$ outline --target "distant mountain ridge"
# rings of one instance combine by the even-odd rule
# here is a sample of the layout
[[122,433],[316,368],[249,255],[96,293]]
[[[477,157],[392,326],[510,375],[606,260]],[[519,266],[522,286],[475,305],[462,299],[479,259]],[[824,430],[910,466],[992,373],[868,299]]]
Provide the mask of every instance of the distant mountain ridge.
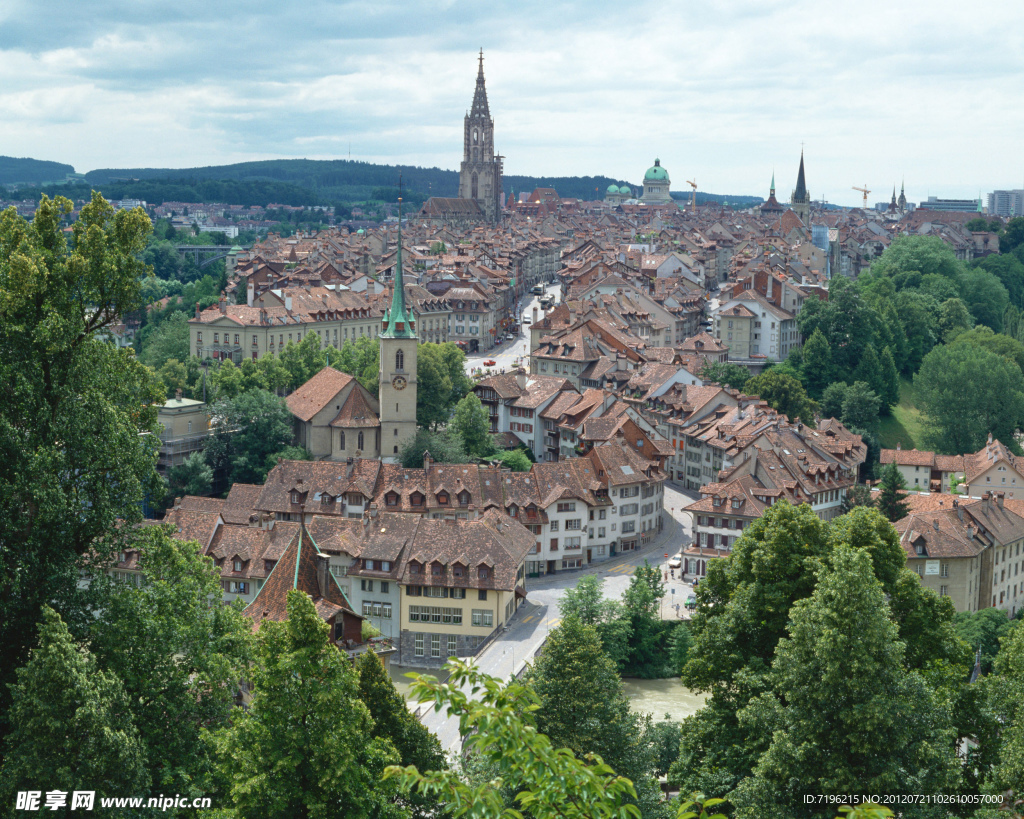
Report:
[[[152,168],[97,169],[85,173],[85,183],[101,191],[109,198],[142,198],[154,205],[186,196],[195,197],[184,201],[226,201],[232,204],[270,204],[312,205],[362,201],[381,198],[383,192],[394,194],[400,176],[412,203],[430,196],[453,197],[458,196],[458,171],[406,165],[383,165],[351,160],[276,159],[214,166],[177,169]],[[503,180],[505,194],[531,192],[536,188],[554,188],[561,197],[585,200],[602,199],[609,185],[631,184],[638,191],[639,185],[605,176],[545,177],[506,175]],[[711,200],[750,205],[762,201],[760,197],[722,196],[697,192],[698,204]],[[56,163],[39,163],[40,166],[56,166],[62,169],[60,174],[42,179],[19,181],[43,183],[61,181],[75,169]],[[676,199],[688,201],[689,193],[673,192]],[[78,196],[77,186],[66,194]],[[33,160],[15,160],[19,162],[37,162]]]
[[38,184],[63,181],[67,175],[75,173],[74,167],[66,164],[29,158],[18,158],[6,156],[0,156],[0,185],[17,184]]

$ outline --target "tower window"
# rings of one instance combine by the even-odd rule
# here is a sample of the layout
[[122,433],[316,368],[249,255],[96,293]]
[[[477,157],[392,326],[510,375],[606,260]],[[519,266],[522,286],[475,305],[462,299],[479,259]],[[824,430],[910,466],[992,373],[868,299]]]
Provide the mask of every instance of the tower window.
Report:
[[364,447],[364,434],[361,430],[358,434],[358,444],[357,448],[361,451]]
[[397,371],[404,371],[404,351],[400,349],[395,353],[395,367]]

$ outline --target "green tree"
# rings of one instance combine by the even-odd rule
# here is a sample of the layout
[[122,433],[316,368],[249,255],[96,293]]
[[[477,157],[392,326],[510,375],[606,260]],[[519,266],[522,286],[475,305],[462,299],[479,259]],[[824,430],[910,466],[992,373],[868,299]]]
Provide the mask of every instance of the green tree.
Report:
[[1024,264],[1012,254],[1002,253],[987,256],[975,261],[975,266],[980,268],[996,276],[1006,289],[1012,305],[1019,307],[1024,306]]
[[701,379],[705,381],[729,386],[740,390],[750,378],[750,372],[746,367],[729,362],[706,362],[700,372]]
[[443,359],[439,345],[425,344],[419,345],[417,363],[417,423],[420,427],[436,429],[447,422],[451,413],[451,399],[453,387],[447,364]]
[[838,381],[831,384],[825,389],[822,395],[819,406],[822,417],[842,420],[843,412],[843,406],[849,387],[845,382]]
[[1024,372],[1024,343],[1008,335],[994,332],[990,327],[980,325],[957,336],[954,344],[968,344],[985,349],[1002,356],[1007,360],[1015,364]]
[[[68,795],[75,790],[94,790],[101,794],[136,794],[147,789],[146,750],[132,721],[124,688],[116,675],[99,669],[95,657],[87,648],[75,642],[58,614],[45,605],[41,611],[38,645],[30,650],[28,663],[17,671],[17,682],[12,685],[13,704],[8,718],[12,729],[6,738],[3,765],[0,769],[0,795],[11,810],[18,790],[64,790]],[[112,815],[114,811],[102,811],[100,815]]]
[[909,373],[916,372],[919,368],[923,359],[938,341],[938,316],[940,309],[938,302],[930,296],[914,291],[903,291],[896,296],[896,307],[907,343],[904,370]]
[[280,360],[289,374],[289,388],[293,390],[301,386],[327,365],[326,357],[322,348],[320,336],[316,332],[308,331],[298,344],[290,342],[281,353]]
[[538,697],[540,706],[536,713],[538,731],[546,735],[555,746],[569,748],[579,759],[595,753],[617,773],[630,779],[636,789],[642,815],[649,816],[655,812],[660,795],[653,777],[656,763],[649,720],[632,713],[614,662],[604,652],[597,631],[570,615],[550,635],[544,649],[529,676],[529,682]]
[[278,395],[287,391],[290,381],[290,375],[283,362],[273,353],[268,353],[258,359],[257,366],[264,389]]
[[[1013,804],[1024,797],[1024,629],[1018,624],[1005,635],[995,663],[995,670],[998,678],[993,688],[992,698],[1001,730],[999,738],[998,760],[986,784],[989,792],[1009,792],[1012,798],[1007,801]],[[1024,219],[1018,218],[1017,222],[1024,228]]]
[[174,359],[178,361],[184,360],[189,356],[190,350],[188,316],[182,312],[174,312],[169,318],[161,323],[158,328],[148,336],[145,346],[141,349],[139,357],[142,362],[153,368],[158,370],[169,360]]
[[[400,765],[405,766],[411,765],[422,771],[440,771],[448,768],[439,740],[408,709],[404,698],[398,691],[377,655],[372,650],[360,655],[356,663],[359,697],[367,708],[373,721],[373,727],[370,736],[390,741],[397,751]],[[412,817],[435,817],[443,807],[436,800],[413,794],[403,806],[410,811]]]
[[894,522],[906,517],[909,511],[909,503],[906,499],[906,483],[895,462],[891,461],[882,470],[879,487],[880,491],[876,501],[878,510],[890,521]]
[[31,225],[11,208],[0,213],[0,379],[4,396],[0,403],[0,608],[0,732],[7,713],[14,670],[25,663],[29,646],[35,642],[43,604],[53,607],[73,630],[86,621],[87,590],[79,589],[80,571],[94,561],[102,564],[115,552],[131,527],[140,520],[143,497],[163,493],[155,469],[157,433],[156,408],[167,397],[158,379],[128,351],[101,340],[104,331],[140,306],[140,282],[147,272],[139,258],[151,225],[142,210],[115,210],[97,194],[81,211],[66,238],[63,220],[74,208],[68,199],[43,197]]
[[200,452],[193,452],[183,463],[168,470],[167,480],[170,493],[177,497],[188,495],[207,495],[211,489],[213,478],[213,472]]
[[395,816],[386,807],[394,797],[393,783],[381,782],[384,767],[397,761],[398,755],[390,740],[372,736],[373,722],[359,695],[355,669],[329,640],[329,630],[306,594],[293,588],[288,594],[286,622],[263,621],[257,639],[258,662],[251,669],[253,696],[249,710],[239,713],[233,723],[216,734],[222,775],[230,784],[230,801],[239,816],[290,819],[294,817],[367,817],[377,815]]
[[844,496],[840,508],[843,515],[851,511],[856,507],[863,506],[870,508],[874,506],[874,500],[871,493],[870,487],[864,484],[855,484],[849,488]]
[[834,378],[831,347],[828,340],[820,328],[816,328],[810,338],[805,344],[803,350],[803,364],[802,369],[807,390],[812,397],[819,398]]
[[1002,254],[1008,254],[1016,250],[1024,244],[1024,217],[1017,216],[1008,221],[1000,238],[1000,250]]
[[842,422],[849,427],[870,429],[877,426],[881,401],[878,395],[864,381],[858,381],[848,387],[844,395],[842,407]]
[[433,461],[440,463],[466,463],[468,459],[460,436],[447,429],[442,429],[436,432],[421,428],[417,430],[416,435],[405,443],[400,449],[399,460],[405,468],[423,468],[423,454],[428,451]]
[[[548,737],[538,731],[533,716],[539,704],[537,695],[518,681],[505,685],[461,661],[453,661],[446,667],[451,671],[449,682],[444,684],[429,676],[421,676],[412,686],[413,695],[419,703],[429,703],[458,719],[465,755],[478,757],[494,774],[467,784],[456,771],[424,773],[413,767],[388,769],[387,775],[398,778],[402,790],[434,795],[449,807],[453,816],[486,819],[515,816],[505,811],[505,794],[514,793],[519,808],[535,819],[639,819],[639,810],[629,802],[637,797],[632,782],[618,775],[597,757],[580,760],[569,750],[556,749]],[[477,694],[471,698],[468,690],[475,687]]]
[[533,461],[530,460],[530,456],[521,448],[516,449],[500,451],[491,456],[488,460],[498,463],[512,471],[519,472],[529,472],[532,468]]
[[586,575],[577,582],[575,587],[566,589],[558,604],[562,618],[574,617],[584,625],[596,626],[608,619],[613,610],[604,596],[604,579],[597,575]]
[[166,389],[166,396],[168,400],[176,396],[177,390],[181,390],[184,397],[191,397],[186,366],[178,360],[170,359],[164,363],[156,374]]
[[267,473],[282,460],[301,461],[310,461],[314,459],[312,455],[306,448],[299,446],[285,446],[280,450],[267,456],[266,467]]
[[662,572],[658,566],[652,566],[646,562],[635,569],[629,585],[623,594],[622,617],[628,621],[630,630],[629,652],[622,671],[625,676],[648,678],[658,678],[673,674],[675,669],[666,669],[666,646],[673,623],[661,621],[660,608],[666,590],[662,578]]
[[461,437],[466,453],[474,457],[485,458],[495,451],[494,439],[490,432],[490,424],[486,410],[475,393],[468,393],[456,406],[449,428],[453,432]]
[[227,469],[232,483],[262,483],[266,477],[268,456],[275,454],[291,443],[293,435],[292,417],[283,399],[265,391],[257,390],[242,394],[231,400],[219,401],[213,405],[211,412],[218,421],[205,453],[206,461],[216,468]]
[[882,389],[879,395],[882,400],[880,410],[882,415],[889,415],[892,408],[898,404],[900,399],[900,382],[894,356],[890,348],[885,346],[880,357],[880,369]]
[[1019,367],[998,354],[971,344],[955,344],[938,347],[926,357],[914,381],[921,409],[925,416],[928,438],[938,451],[949,454],[971,453],[980,450],[990,433],[1006,442],[1013,442],[1016,428],[1024,416],[1024,378]]
[[471,391],[473,384],[465,372],[466,362],[465,352],[453,342],[445,342],[437,345],[440,355],[440,360],[445,364],[452,386],[449,402],[452,407]]
[[746,394],[759,396],[775,409],[794,421],[799,420],[813,427],[813,418],[816,405],[808,396],[802,384],[790,375],[779,372],[775,367],[747,381],[743,390]]
[[1000,641],[1007,637],[1015,622],[1009,619],[1005,611],[995,608],[985,608],[976,612],[966,611],[955,614],[954,625],[957,635],[975,651],[981,650],[981,673],[990,673],[999,650]]
[[971,268],[961,278],[962,298],[977,323],[991,328],[996,332],[1001,332],[1003,328],[1003,316],[1010,303],[1009,295],[1006,288],[995,275],[982,268]]
[[211,385],[218,400],[228,400],[236,398],[243,393],[245,380],[242,371],[228,358],[221,362],[219,367],[212,373]]
[[680,622],[672,628],[668,641],[669,645],[670,669],[674,675],[678,675],[686,664],[693,641],[687,622]]
[[[741,720],[772,726],[771,742],[749,779],[741,784],[732,800],[746,815],[812,817],[819,814],[817,806],[805,804],[803,796],[811,790],[839,794],[855,792],[908,794],[945,792],[957,783],[955,749],[947,717],[923,677],[905,670],[903,659],[904,645],[898,638],[895,624],[889,619],[883,589],[872,573],[869,555],[845,545],[838,550],[810,598],[794,603],[788,637],[779,643],[771,670],[773,693],[754,700],[741,714]],[[944,816],[947,809],[930,805],[904,807],[904,816]]]
[[877,395],[881,396],[884,390],[884,382],[881,367],[881,361],[873,344],[868,344],[861,360],[854,371],[852,383],[863,382]]
[[872,266],[871,273],[880,272],[890,277],[894,277],[901,273],[916,272],[923,274],[937,274],[952,280],[958,280],[964,269],[963,263],[959,261],[951,247],[940,238],[927,236],[901,236],[895,239]]
[[170,526],[150,526],[136,532],[133,545],[139,549],[139,565],[144,581],[138,586],[116,582],[105,576],[96,578],[99,616],[90,629],[93,649],[101,667],[119,677],[128,695],[127,707],[144,743],[154,796],[171,791],[198,797],[210,791],[214,770],[213,752],[204,732],[228,724],[235,714],[233,700],[250,658],[251,621],[241,615],[241,605],[221,606],[220,574],[197,542],[176,539]]

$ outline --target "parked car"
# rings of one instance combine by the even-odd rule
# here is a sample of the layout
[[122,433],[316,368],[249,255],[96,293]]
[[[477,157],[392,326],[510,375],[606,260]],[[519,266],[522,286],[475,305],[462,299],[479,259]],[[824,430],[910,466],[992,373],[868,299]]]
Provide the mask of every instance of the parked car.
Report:
[[532,293],[535,295],[543,295],[545,291],[544,285],[540,284],[536,284],[532,289]]
[[496,361],[492,359],[488,359],[483,362],[484,366],[491,367],[496,365]]
[[696,605],[696,596],[692,594],[687,596],[685,604],[688,609],[694,609]]
[[531,324],[531,318],[527,316],[522,319],[522,324],[526,325]]
[[683,557],[681,553],[677,553],[670,559],[668,564],[669,568],[674,569],[680,568],[682,563]]

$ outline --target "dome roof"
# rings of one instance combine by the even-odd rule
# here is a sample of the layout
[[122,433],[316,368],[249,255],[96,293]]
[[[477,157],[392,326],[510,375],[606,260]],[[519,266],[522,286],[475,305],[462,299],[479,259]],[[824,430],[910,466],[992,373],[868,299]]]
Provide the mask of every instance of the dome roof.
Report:
[[660,164],[660,159],[655,159],[655,164],[646,171],[644,178],[645,181],[668,181],[668,173]]
[[619,192],[619,188],[615,184],[611,184],[607,187],[606,192],[608,194],[616,194]]
[[620,194],[632,196],[632,190],[629,185],[624,185],[619,188]]

